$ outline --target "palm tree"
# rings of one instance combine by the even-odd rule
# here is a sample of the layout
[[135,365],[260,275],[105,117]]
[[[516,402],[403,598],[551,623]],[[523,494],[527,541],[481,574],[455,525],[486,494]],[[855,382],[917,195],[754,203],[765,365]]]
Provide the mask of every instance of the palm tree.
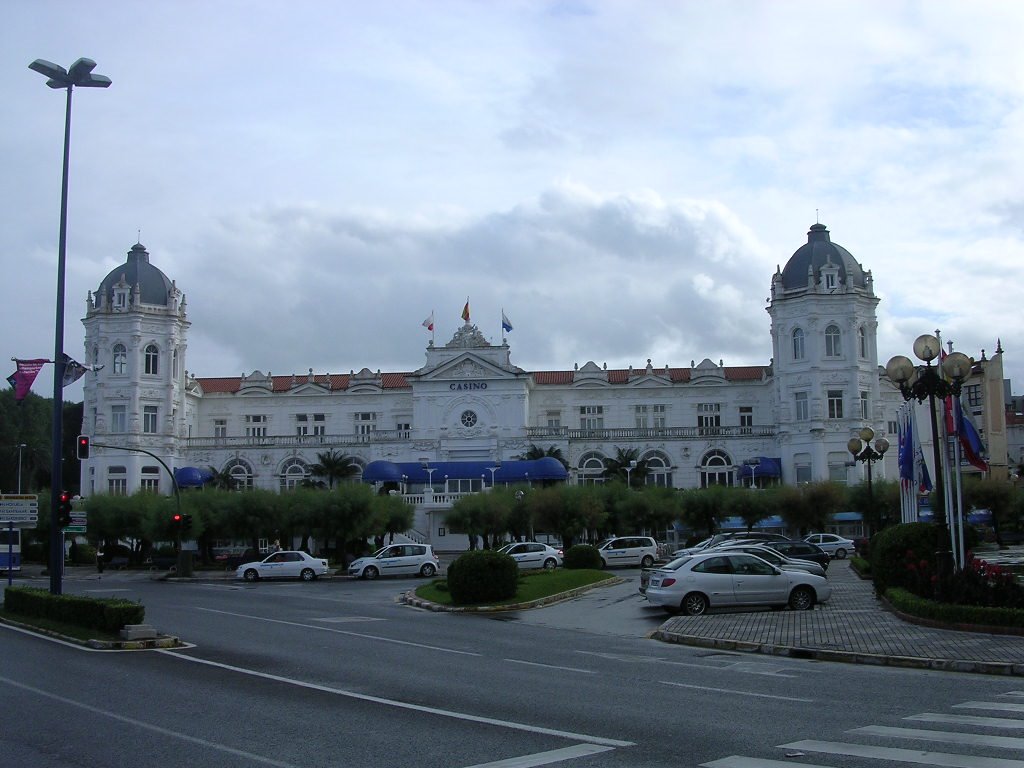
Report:
[[563,456],[561,449],[555,446],[550,446],[546,449],[533,444],[531,444],[528,450],[515,458],[519,460],[535,460],[547,457],[554,458],[562,464],[564,468],[568,469],[569,465],[567,460]]
[[[648,463],[646,459],[641,459],[639,449],[635,448],[624,449],[616,446],[616,453],[614,457],[604,459],[605,468],[604,476],[609,479],[618,479],[624,482],[628,481],[630,487],[642,486],[646,484],[646,477],[648,473]],[[628,467],[630,472],[625,472]]]
[[341,481],[359,473],[360,468],[354,457],[349,456],[339,451],[332,449],[324,453],[317,453],[318,461],[309,468],[312,476],[326,479],[328,489],[333,489],[336,481]]
[[211,474],[211,479],[207,481],[204,485],[212,488],[224,490],[234,490],[236,487],[236,482],[233,476],[228,471],[221,471],[212,466],[209,466],[209,471]]

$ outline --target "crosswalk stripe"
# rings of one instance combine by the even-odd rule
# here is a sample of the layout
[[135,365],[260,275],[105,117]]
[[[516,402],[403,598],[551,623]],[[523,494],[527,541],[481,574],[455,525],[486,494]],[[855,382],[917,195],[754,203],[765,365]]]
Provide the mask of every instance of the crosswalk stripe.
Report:
[[846,743],[811,740],[803,740],[779,746],[780,748],[822,753],[887,760],[952,768],[1024,768],[1024,761],[1004,758],[994,758],[978,756],[913,750]]
[[985,709],[1008,712],[1024,712],[1024,703],[978,702],[980,701],[973,701],[952,705],[952,708],[971,709]]
[[911,739],[966,745],[994,747],[1020,750],[1024,751],[1024,738],[948,731],[880,726],[866,726],[848,731],[848,733]]
[[951,715],[935,713],[924,713],[903,718],[907,720],[961,725],[969,725],[1016,730],[1024,730],[1024,720],[966,715]]
[[[700,764],[701,768],[794,768],[795,763],[791,761],[782,761],[770,759],[756,758],[735,755],[713,761]],[[828,768],[830,767],[800,762],[798,768]]]

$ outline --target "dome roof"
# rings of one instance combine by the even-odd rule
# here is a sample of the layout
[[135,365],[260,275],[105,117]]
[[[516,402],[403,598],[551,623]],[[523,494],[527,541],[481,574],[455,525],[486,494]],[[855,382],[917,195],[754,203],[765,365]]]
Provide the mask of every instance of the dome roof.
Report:
[[820,279],[820,269],[827,264],[831,264],[839,268],[839,282],[849,288],[866,288],[866,282],[864,273],[859,263],[845,248],[832,242],[828,231],[825,225],[817,223],[810,227],[808,234],[808,242],[793,253],[782,272],[783,289],[788,290],[806,288],[808,284],[808,271],[813,270],[814,283]]
[[136,243],[128,253],[127,262],[115,268],[103,279],[97,291],[97,306],[110,306],[112,301],[112,292],[114,287],[123,281],[132,291],[138,285],[140,302],[149,305],[166,306],[170,304],[174,289],[173,284],[160,269],[150,264],[148,252],[142,244]]

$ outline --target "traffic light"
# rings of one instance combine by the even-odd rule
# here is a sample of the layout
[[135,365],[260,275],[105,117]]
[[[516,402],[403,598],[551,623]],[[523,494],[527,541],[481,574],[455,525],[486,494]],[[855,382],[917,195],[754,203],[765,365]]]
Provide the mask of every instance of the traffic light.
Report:
[[90,458],[90,436],[86,435],[79,435],[77,439],[77,456],[79,460],[86,460]]
[[59,522],[61,528],[68,528],[72,523],[71,517],[72,509],[72,494],[66,491],[61,491],[58,504]]
[[171,518],[172,528],[178,530],[182,525],[183,519],[183,515],[179,513],[174,513]]
[[182,517],[182,530],[187,533],[191,531],[192,525],[192,514],[185,514],[180,517]]

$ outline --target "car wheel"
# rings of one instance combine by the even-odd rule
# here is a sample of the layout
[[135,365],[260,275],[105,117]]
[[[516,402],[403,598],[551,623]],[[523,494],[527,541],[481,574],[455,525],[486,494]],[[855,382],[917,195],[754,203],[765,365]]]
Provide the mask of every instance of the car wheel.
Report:
[[835,558],[840,560],[845,559],[847,555],[847,550],[840,548],[835,551]]
[[246,581],[254,582],[258,580],[259,576],[258,572],[254,569],[249,569],[244,572],[243,576]]
[[377,568],[373,566],[369,566],[364,569],[362,576],[366,579],[371,580],[375,579],[379,576],[379,572]]
[[650,568],[654,563],[654,558],[649,555],[647,555],[642,558],[641,565],[642,568]]
[[545,570],[554,570],[557,566],[557,561],[553,558],[549,558],[545,560],[543,566]]
[[306,568],[301,571],[300,576],[301,581],[312,581],[316,578],[316,574],[312,569]]
[[791,592],[789,600],[789,607],[794,610],[811,610],[815,602],[815,593],[810,587],[802,586],[798,586]]
[[703,594],[695,592],[686,595],[681,604],[682,611],[689,616],[697,616],[705,614],[709,608],[708,600]]
[[420,575],[426,578],[432,578],[436,573],[436,567],[432,564],[428,563],[423,565],[420,571]]

